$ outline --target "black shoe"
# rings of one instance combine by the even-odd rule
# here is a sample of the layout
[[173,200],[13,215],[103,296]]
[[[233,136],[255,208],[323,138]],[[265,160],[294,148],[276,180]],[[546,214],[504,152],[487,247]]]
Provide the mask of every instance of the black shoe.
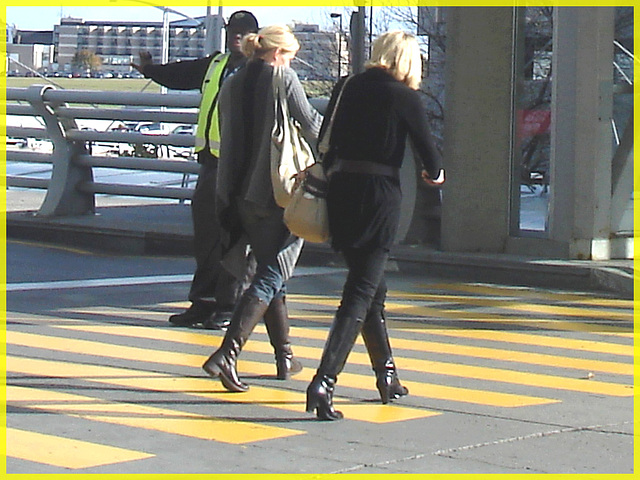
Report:
[[233,312],[230,310],[220,310],[208,316],[206,320],[202,322],[205,329],[214,330],[226,330],[230,324]]
[[185,312],[170,316],[169,322],[176,326],[191,326],[199,323],[203,323],[212,316],[213,309],[194,302]]

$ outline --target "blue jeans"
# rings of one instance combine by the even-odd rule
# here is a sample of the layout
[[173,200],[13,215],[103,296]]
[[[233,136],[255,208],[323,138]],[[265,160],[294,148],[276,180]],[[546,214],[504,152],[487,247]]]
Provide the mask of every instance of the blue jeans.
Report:
[[250,245],[257,262],[257,269],[250,286],[244,294],[254,296],[270,305],[273,298],[284,289],[284,279],[277,258],[279,253],[285,246],[288,239],[291,235],[283,220],[283,210],[279,208],[268,208],[242,200],[238,200],[238,210],[244,231],[248,235]]

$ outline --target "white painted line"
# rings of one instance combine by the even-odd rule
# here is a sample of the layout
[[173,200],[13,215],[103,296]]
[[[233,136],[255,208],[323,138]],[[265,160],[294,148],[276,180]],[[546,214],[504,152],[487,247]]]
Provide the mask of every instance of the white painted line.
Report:
[[68,289],[94,287],[126,286],[137,285],[167,283],[178,283],[191,281],[193,275],[164,275],[160,276],[132,277],[95,279],[77,280],[63,281],[41,282],[32,282],[8,284],[6,290],[11,291],[46,290],[61,289]]
[[[190,274],[184,275],[168,275],[110,278],[60,281],[42,282],[35,282],[13,283],[5,285],[8,292],[43,290],[73,289],[82,288],[124,286],[175,283],[181,283],[190,282],[194,276]],[[342,272],[343,269],[324,267],[300,267],[294,271],[294,277],[298,277],[318,275],[323,275]]]

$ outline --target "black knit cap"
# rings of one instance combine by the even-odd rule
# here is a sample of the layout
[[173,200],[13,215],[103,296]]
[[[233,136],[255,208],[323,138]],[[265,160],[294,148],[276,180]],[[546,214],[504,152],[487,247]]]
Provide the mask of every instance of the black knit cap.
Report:
[[234,27],[240,30],[247,31],[257,32],[259,29],[257,20],[254,15],[250,12],[246,11],[235,11],[230,17],[227,23],[226,28]]

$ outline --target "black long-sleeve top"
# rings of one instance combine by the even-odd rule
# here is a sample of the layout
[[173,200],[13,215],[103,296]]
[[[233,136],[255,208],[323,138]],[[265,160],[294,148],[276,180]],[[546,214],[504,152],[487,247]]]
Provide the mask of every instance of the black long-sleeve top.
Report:
[[[325,159],[325,168],[329,167],[333,159],[337,157],[350,160],[364,160],[383,164],[399,168],[402,164],[407,136],[412,141],[416,158],[429,173],[432,178],[436,178],[440,167],[440,156],[432,138],[426,112],[418,93],[396,79],[383,68],[370,68],[363,73],[352,77],[346,85],[335,117],[331,140],[331,148],[329,158]],[[320,136],[324,133],[337,98],[345,79],[342,79],[335,88],[328,106]]]
[[[432,178],[436,178],[440,167],[440,156],[433,142],[427,119],[427,115],[418,93],[396,79],[382,68],[374,67],[352,77],[345,85],[336,113],[331,133],[330,150],[323,160],[325,171],[329,170],[336,159],[372,162],[400,168],[403,161],[407,138],[411,140],[415,157]],[[327,198],[332,246],[337,251],[353,248],[369,249],[378,248],[389,250],[394,242],[399,222],[402,196],[398,179],[390,176],[371,174],[342,172],[338,171],[330,177]],[[328,126],[343,80],[335,88],[328,106],[321,132],[320,139]]]
[[217,53],[209,56],[194,60],[189,60],[164,64],[152,64],[145,66],[142,73],[146,78],[150,78],[155,82],[168,88],[178,90],[200,90],[208,69],[210,63]]

